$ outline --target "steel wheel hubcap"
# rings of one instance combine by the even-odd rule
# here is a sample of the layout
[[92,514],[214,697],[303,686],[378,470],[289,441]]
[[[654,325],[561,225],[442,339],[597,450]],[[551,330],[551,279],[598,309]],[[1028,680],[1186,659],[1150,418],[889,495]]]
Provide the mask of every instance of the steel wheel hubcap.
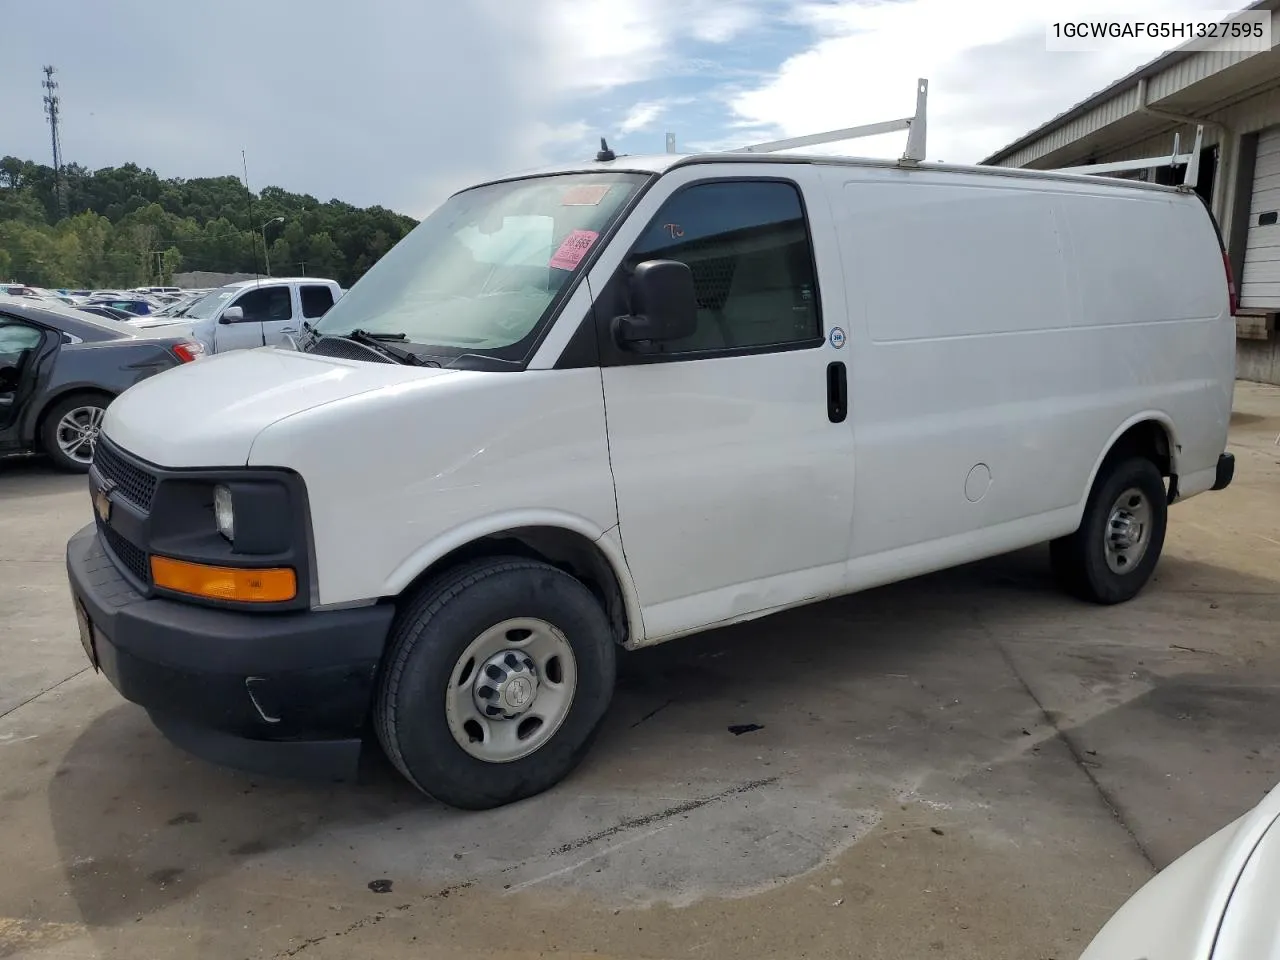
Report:
[[534,753],[554,736],[569,713],[576,687],[576,663],[571,647],[561,631],[548,622],[533,617],[505,620],[486,630],[469,645],[455,663],[445,697],[446,719],[455,741],[468,755],[493,763],[511,762]]
[[1121,493],[1112,506],[1104,536],[1104,545],[1107,564],[1113,573],[1121,574],[1128,573],[1140,564],[1149,544],[1152,513],[1150,502],[1144,493],[1136,488],[1130,488]]
[[91,464],[105,409],[101,407],[87,405],[74,408],[66,413],[60,420],[56,429],[56,440],[61,452],[70,459],[81,464]]
[[476,707],[488,718],[513,719],[522,715],[533,705],[539,689],[536,668],[531,659],[522,651],[509,650],[492,655],[477,674],[473,686]]

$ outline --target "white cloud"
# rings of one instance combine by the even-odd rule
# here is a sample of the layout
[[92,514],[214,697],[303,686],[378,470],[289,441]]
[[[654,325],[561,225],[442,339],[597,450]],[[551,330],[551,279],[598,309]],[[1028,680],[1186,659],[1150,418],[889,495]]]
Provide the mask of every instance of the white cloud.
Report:
[[696,39],[710,43],[725,43],[745,33],[760,22],[764,14],[761,8],[740,3],[736,6],[713,5],[704,10],[696,12],[690,23],[690,33]]
[[590,0],[589,4],[574,0],[552,0],[547,22],[547,35],[555,60],[548,65],[565,91],[603,91],[643,79],[651,74],[667,43],[670,25],[665,21],[663,4],[638,3],[633,0]]
[[[814,32],[814,45],[786,60],[772,77],[731,97],[730,106],[740,121],[776,136],[793,136],[907,116],[914,111],[914,82],[919,76],[930,79],[928,158],[972,163],[1153,57],[1151,51],[1122,48],[1098,53],[1049,53],[1045,48],[1045,25],[1063,5],[1034,0],[986,0],[962,3],[957,0],[842,0],[830,3],[800,3],[791,15]],[[1140,17],[1146,9],[1167,20],[1188,12],[1223,8],[1219,0],[1132,0],[1121,15]],[[859,140],[845,149],[870,156],[896,156],[905,147],[906,133]],[[1102,0],[1071,0],[1069,19],[1116,15],[1115,4]]]
[[767,11],[782,0],[736,0],[732,7],[723,0],[544,0],[550,5],[545,18],[545,36],[554,52],[548,66],[566,92],[601,92],[649,79],[660,73],[664,65],[676,57],[675,43],[690,39],[719,45],[741,37],[762,22]]
[[648,101],[635,104],[629,111],[619,126],[619,132],[624,135],[650,128],[663,113],[666,107],[663,103],[655,101]]

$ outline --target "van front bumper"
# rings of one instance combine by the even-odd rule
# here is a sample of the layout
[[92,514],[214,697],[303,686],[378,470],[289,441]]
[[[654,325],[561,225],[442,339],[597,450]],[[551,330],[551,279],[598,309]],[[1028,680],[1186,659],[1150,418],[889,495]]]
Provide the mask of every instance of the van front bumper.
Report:
[[141,596],[119,573],[92,524],[78,532],[67,544],[66,563],[83,644],[92,665],[127,699],[146,708],[156,726],[178,746],[213,762],[268,775],[352,778],[358,768],[377,671],[394,611],[391,606],[377,605],[345,610],[290,613],[245,613]]

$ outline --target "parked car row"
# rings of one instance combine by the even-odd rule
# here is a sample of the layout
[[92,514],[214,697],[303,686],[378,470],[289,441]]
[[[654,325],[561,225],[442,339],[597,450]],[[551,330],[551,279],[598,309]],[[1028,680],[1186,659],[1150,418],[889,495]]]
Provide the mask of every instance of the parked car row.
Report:
[[[96,443],[97,432],[107,405],[127,387],[159,371],[216,352],[289,343],[309,323],[322,317],[345,291],[335,281],[318,278],[275,278],[237,283],[213,290],[189,291],[163,306],[152,298],[169,292],[155,287],[135,294],[91,295],[79,303],[75,297],[19,284],[0,287],[0,454],[22,451],[44,451],[60,468],[87,472]],[[93,344],[93,350],[76,349],[82,344]]]
[[0,292],[10,296],[25,297],[60,302],[68,306],[83,306],[105,307],[117,312],[135,316],[143,316],[158,312],[184,296],[208,291],[184,291],[175,287],[147,287],[124,291],[118,290],[78,290],[62,289],[54,290],[22,284],[10,283],[0,287]]
[[51,291],[16,283],[0,288],[0,292],[49,304],[59,303],[108,320],[129,322],[160,335],[185,336],[198,340],[208,353],[263,346],[282,345],[305,331],[305,325],[320,318],[346,291],[334,280],[309,277],[262,278],[234,283],[216,289],[183,291],[173,287],[148,287],[125,291]]

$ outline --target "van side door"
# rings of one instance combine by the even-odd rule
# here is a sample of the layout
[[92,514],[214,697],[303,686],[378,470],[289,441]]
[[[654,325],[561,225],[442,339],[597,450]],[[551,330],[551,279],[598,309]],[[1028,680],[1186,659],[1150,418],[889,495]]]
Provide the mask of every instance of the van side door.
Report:
[[859,478],[851,541],[851,577],[856,585],[953,565],[1062,534],[1052,509],[1071,505],[1078,494],[1059,495],[1077,460],[1072,422],[1091,422],[1087,398],[1099,396],[1101,366],[1085,356],[1101,349],[1093,333],[1081,334],[1053,195],[1036,182],[991,176],[842,167],[833,165],[824,172],[837,224],[849,302],[866,322],[860,348],[851,357],[851,380],[858,385],[850,415],[857,443]]
[[[844,327],[842,294],[826,300],[821,283],[840,290],[839,263],[821,184],[811,170],[795,165],[738,167],[698,165],[670,171],[651,188],[612,243],[627,251],[620,265],[597,287],[598,264],[592,275],[599,338],[610,451],[623,547],[642,607],[646,636],[650,640],[839,592],[844,581],[853,499],[853,438],[844,414],[844,332],[828,337],[827,329]],[[680,260],[693,270],[699,319],[694,334],[656,354],[629,352],[612,340],[611,320],[629,311],[628,279],[637,264],[653,259]],[[813,243],[819,219],[823,244]]]

